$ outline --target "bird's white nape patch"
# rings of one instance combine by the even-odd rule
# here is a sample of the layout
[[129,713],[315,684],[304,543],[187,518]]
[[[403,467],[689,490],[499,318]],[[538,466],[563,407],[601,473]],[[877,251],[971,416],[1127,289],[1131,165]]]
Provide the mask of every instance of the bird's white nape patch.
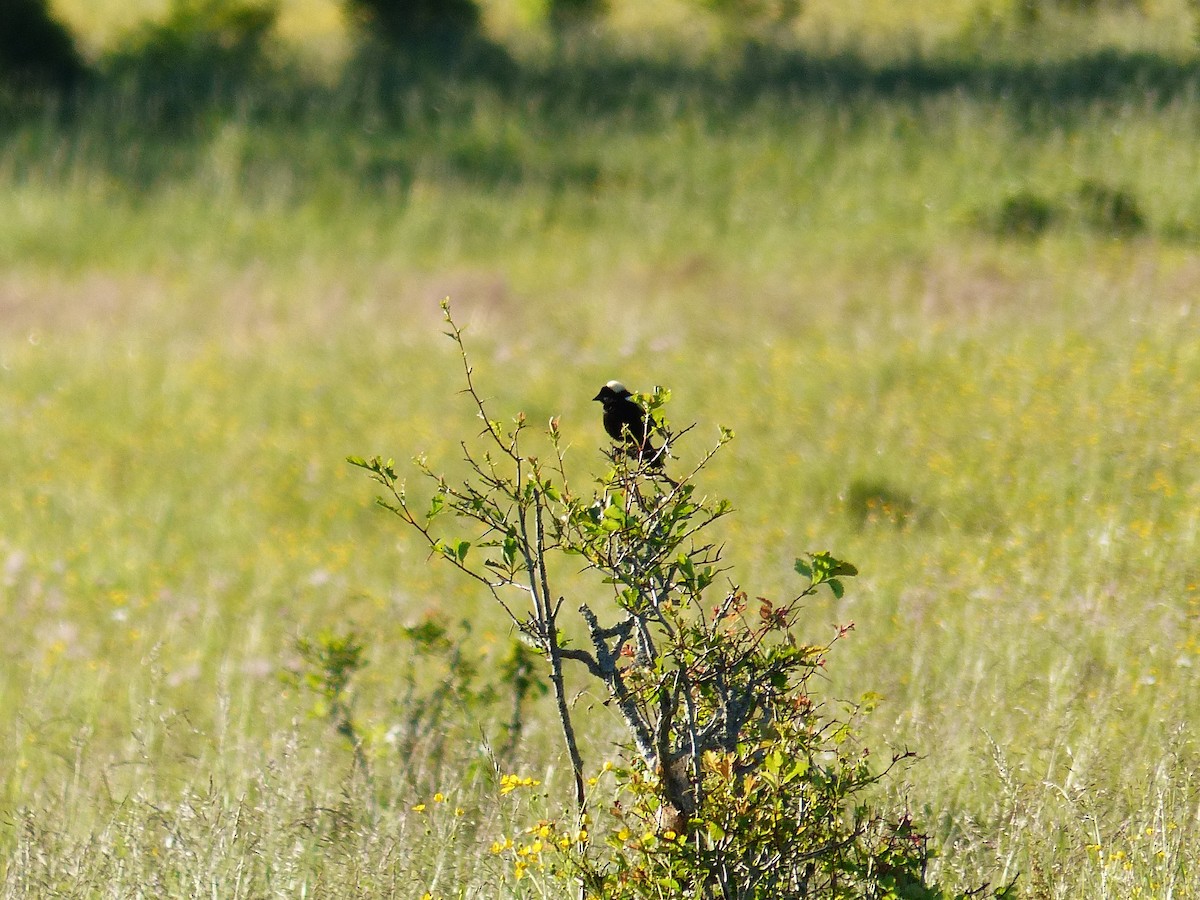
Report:
[[607,381],[606,387],[617,393],[622,393],[626,391],[625,387],[621,382],[614,380]]

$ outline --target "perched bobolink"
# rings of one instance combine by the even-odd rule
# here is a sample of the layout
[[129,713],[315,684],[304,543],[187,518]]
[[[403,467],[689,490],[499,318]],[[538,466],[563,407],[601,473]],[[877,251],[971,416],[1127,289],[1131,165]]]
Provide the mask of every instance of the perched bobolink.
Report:
[[650,440],[652,422],[644,409],[631,399],[632,395],[619,381],[608,381],[593,399],[603,404],[603,424],[606,431],[613,440],[626,446],[626,450],[657,468],[663,466],[663,449],[655,449]]

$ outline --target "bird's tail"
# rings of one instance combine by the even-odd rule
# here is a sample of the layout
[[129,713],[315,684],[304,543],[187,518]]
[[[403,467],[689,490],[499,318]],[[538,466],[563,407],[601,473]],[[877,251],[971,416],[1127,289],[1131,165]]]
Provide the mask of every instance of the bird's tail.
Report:
[[680,484],[665,474],[665,460],[668,455],[668,445],[664,443],[662,447],[655,448],[648,437],[641,446],[630,446],[627,451],[630,456],[636,457],[643,466],[650,471],[652,475],[665,481],[675,489]]

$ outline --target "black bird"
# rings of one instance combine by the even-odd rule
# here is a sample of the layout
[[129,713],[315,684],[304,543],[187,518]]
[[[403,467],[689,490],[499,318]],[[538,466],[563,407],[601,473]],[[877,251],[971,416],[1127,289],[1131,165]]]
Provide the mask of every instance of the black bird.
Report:
[[614,441],[626,445],[627,449],[656,467],[662,467],[662,450],[654,448],[650,440],[651,421],[644,409],[631,399],[632,395],[619,381],[608,381],[593,399],[603,404],[603,424],[606,431]]

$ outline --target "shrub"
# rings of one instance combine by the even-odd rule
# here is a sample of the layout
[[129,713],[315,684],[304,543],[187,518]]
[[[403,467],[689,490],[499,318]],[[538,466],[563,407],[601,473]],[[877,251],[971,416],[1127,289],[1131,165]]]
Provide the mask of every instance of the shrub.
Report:
[[49,13],[46,0],[4,0],[0,5],[0,81],[21,84],[48,84],[61,87],[69,86],[79,80],[86,71],[69,31]]
[[1116,187],[1096,179],[1086,179],[1073,192],[1056,201],[1029,191],[1020,191],[1008,197],[995,210],[978,213],[978,222],[998,236],[1027,239],[1038,238],[1051,228],[1069,226],[1115,238],[1128,238],[1145,232],[1150,225],[1136,195],[1129,190]]
[[[856,569],[827,553],[809,554],[793,563],[803,582],[794,595],[781,601],[751,597],[731,581],[721,588],[721,545],[707,535],[732,507],[698,493],[697,476],[733,436],[726,428],[692,468],[668,477],[660,465],[619,446],[608,453],[609,466],[590,492],[576,493],[568,476],[559,422],[551,420],[542,454],[527,452],[527,421],[519,413],[508,426],[493,418],[475,385],[460,331],[445,306],[449,335],[459,347],[469,394],[484,425],[481,448],[463,442],[468,476],[452,482],[419,459],[416,464],[433,488],[421,501],[410,494],[391,460],[350,458],[386,490],[378,502],[421,536],[433,552],[486,590],[544,662],[574,780],[573,812],[535,824],[526,839],[497,841],[496,853],[512,853],[514,877],[522,878],[534,867],[602,898],[943,897],[926,879],[927,841],[905,814],[890,815],[871,808],[867,791],[911,753],[896,754],[881,765],[858,743],[854,722],[874,702],[871,696],[838,717],[808,689],[846,626],[825,643],[805,643],[798,634],[805,599],[824,588],[840,596]],[[620,765],[608,767],[614,795],[600,807],[580,751],[565,678],[568,666],[599,686],[624,724],[628,743]],[[596,579],[590,597],[574,605],[581,642],[564,636],[567,597],[559,593],[551,557],[573,559]],[[673,434],[663,414],[668,392],[658,390],[641,399],[664,447],[675,449],[691,428]]]
[[478,30],[481,13],[473,0],[346,0],[349,11],[365,32],[395,46],[407,48],[453,49]]
[[174,0],[167,16],[160,22],[145,25],[128,37],[123,48],[109,61],[110,69],[119,77],[129,77],[142,82],[156,91],[179,89],[195,98],[226,85],[236,85],[259,73],[265,62],[268,41],[279,12],[275,3],[249,0]]
[[1087,180],[1080,185],[1077,194],[1084,223],[1094,230],[1114,236],[1129,236],[1144,232],[1147,224],[1146,218],[1135,195],[1128,190],[1116,188],[1097,180]]
[[1030,239],[1039,237],[1060,218],[1061,213],[1054,203],[1039,195],[1025,190],[1005,199],[994,214],[990,216],[992,229],[1001,236]]
[[856,478],[848,487],[843,496],[846,511],[860,528],[870,525],[885,523],[899,528],[912,523],[918,518],[917,502],[911,495],[883,481]]

